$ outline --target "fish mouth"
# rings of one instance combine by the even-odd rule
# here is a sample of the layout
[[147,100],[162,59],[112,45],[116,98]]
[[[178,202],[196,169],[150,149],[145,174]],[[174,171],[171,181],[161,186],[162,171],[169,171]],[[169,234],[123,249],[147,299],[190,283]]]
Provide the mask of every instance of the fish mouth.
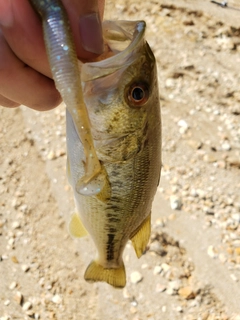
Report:
[[103,60],[81,64],[81,81],[86,82],[100,78],[113,73],[125,66],[131,65],[136,58],[135,52],[139,51],[145,42],[144,37],[146,26],[145,21],[123,21],[125,20],[115,21],[107,20],[102,23],[103,31],[103,35],[104,41],[107,45],[108,49],[112,56],[105,58],[103,54]]

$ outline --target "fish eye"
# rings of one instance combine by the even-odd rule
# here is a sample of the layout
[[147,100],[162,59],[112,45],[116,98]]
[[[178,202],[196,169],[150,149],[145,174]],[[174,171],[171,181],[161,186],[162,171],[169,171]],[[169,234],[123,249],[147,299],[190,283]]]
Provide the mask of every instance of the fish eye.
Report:
[[127,98],[131,105],[136,106],[140,106],[144,105],[147,101],[149,97],[149,92],[148,87],[146,84],[142,83],[138,84],[133,84],[129,89],[128,93]]

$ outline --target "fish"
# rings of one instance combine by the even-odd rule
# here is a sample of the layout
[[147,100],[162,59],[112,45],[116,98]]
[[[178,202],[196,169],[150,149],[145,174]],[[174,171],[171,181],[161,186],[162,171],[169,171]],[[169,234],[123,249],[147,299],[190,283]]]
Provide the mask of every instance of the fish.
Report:
[[160,179],[161,161],[161,123],[157,76],[156,63],[153,53],[144,38],[146,26],[144,21],[131,22],[125,21],[103,21],[103,36],[114,56],[98,62],[85,63],[81,69],[81,74],[83,93],[91,124],[91,129],[98,158],[102,166],[106,172],[107,180],[103,188],[98,194],[91,196],[84,196],[78,192],[77,183],[79,179],[84,173],[84,166],[85,160],[83,148],[74,127],[71,116],[67,111],[67,148],[69,181],[73,189],[77,211],[73,216],[69,228],[71,234],[76,237],[81,237],[88,232],[91,236],[97,249],[97,256],[89,265],[84,276],[87,281],[104,281],[115,287],[123,288],[126,284],[126,275],[122,255],[127,242],[131,240],[138,258],[142,255],[146,248],[151,233],[151,206]]
[[[82,177],[86,176],[86,170],[89,154],[80,135],[72,111],[66,106],[67,171],[68,179],[73,190],[76,207],[76,211],[72,214],[69,226],[69,233],[76,238],[80,238],[90,234],[96,248],[96,256],[89,264],[84,275],[85,280],[89,282],[105,282],[116,288],[123,288],[126,284],[126,273],[123,258],[123,250],[130,239],[139,259],[145,251],[151,234],[151,207],[160,180],[161,168],[161,118],[158,87],[156,61],[153,53],[145,38],[146,23],[142,21],[104,21],[102,25],[104,41],[110,54],[95,61],[80,64],[80,70],[79,75],[83,101],[89,121],[88,125],[96,157],[100,165],[99,174],[83,184]],[[42,20],[47,18],[42,14]]]

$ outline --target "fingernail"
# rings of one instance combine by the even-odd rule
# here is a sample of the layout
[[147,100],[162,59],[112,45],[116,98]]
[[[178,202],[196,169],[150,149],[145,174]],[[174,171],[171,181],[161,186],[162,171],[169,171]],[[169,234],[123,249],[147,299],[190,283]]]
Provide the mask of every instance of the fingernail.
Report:
[[80,17],[79,26],[82,43],[83,48],[87,51],[93,53],[97,54],[101,54],[103,51],[103,47],[102,28],[101,21],[98,14],[97,13],[93,13],[88,15],[82,16]]

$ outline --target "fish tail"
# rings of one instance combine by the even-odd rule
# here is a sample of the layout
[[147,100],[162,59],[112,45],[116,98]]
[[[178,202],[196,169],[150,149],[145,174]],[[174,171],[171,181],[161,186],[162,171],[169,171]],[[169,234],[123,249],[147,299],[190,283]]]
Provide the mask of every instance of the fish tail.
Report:
[[85,272],[85,273],[84,277],[86,281],[91,282],[102,281],[106,282],[116,288],[121,288],[125,287],[126,283],[126,276],[124,264],[118,268],[105,268],[99,264],[95,261],[92,261],[89,265]]

